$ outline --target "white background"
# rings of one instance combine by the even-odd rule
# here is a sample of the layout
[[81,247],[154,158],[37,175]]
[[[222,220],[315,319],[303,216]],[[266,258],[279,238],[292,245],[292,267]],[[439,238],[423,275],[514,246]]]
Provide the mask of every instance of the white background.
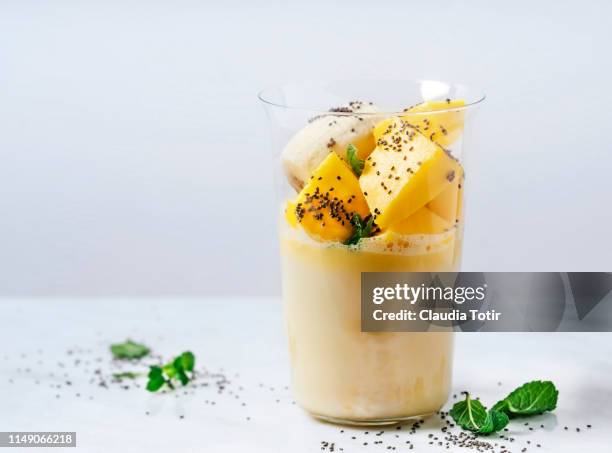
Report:
[[20,0],[0,3],[0,295],[277,295],[278,268],[267,122],[255,95],[262,87],[291,80],[350,78],[426,78],[460,81],[482,88],[489,96],[480,116],[479,150],[472,160],[464,270],[611,270],[612,246],[610,241],[612,152],[610,142],[612,7],[604,1],[420,2],[307,1],[292,7],[289,2],[83,1],[36,2]]

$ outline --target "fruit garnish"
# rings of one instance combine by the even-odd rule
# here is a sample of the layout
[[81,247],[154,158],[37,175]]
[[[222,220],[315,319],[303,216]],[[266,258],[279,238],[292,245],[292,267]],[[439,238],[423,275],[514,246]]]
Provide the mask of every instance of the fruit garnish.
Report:
[[[401,117],[415,126],[421,132],[431,140],[443,146],[448,146],[454,142],[462,133],[464,121],[464,110],[455,110],[445,111],[454,107],[462,107],[466,104],[464,100],[448,100],[444,101],[426,101],[407,109],[406,114]],[[445,110],[439,113],[431,113],[439,110]],[[418,113],[420,112],[429,112],[427,113]]]
[[452,228],[453,224],[426,207],[423,207],[407,218],[402,220],[397,223],[390,226],[388,230],[396,233],[405,235],[418,234],[437,234],[445,232]]
[[296,199],[288,202],[286,209],[286,216],[289,224],[299,224],[307,234],[317,240],[345,242],[354,232],[353,218],[358,215],[362,218],[366,218],[370,212],[357,178],[347,164],[334,153],[330,153],[314,172],[306,185],[298,195]]
[[[463,131],[464,119],[464,112],[459,108],[465,105],[465,100],[448,100],[444,101],[426,101],[409,108],[405,109],[405,113],[399,116],[404,120],[410,124],[416,129],[431,140],[445,147],[450,145],[457,140]],[[390,118],[376,125],[373,132],[375,139],[379,138],[387,128],[389,124],[393,122],[393,118]],[[448,110],[456,107],[460,109],[456,110]]]
[[386,121],[385,130],[380,133],[375,149],[366,160],[363,172],[359,180],[360,185],[370,208],[375,216],[375,222],[383,229],[411,215],[436,197],[462,173],[460,164],[442,148],[401,118],[396,117]]
[[461,218],[462,201],[464,176],[462,168],[460,168],[458,176],[437,196],[426,205],[430,210],[447,220],[453,224],[458,223]]

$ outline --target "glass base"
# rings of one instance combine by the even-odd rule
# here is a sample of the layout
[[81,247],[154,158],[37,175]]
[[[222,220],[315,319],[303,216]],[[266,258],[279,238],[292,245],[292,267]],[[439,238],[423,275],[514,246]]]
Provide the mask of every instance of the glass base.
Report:
[[434,414],[434,412],[423,414],[414,415],[402,417],[398,417],[374,419],[368,419],[364,420],[358,419],[351,419],[339,418],[323,415],[312,413],[308,413],[315,418],[328,423],[351,426],[361,426],[365,427],[372,426],[385,426],[399,424],[415,419],[426,418]]

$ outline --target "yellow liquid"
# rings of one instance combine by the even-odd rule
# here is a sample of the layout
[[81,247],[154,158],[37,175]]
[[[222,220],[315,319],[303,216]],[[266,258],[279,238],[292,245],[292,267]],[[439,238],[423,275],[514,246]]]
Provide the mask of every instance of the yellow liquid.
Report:
[[295,399],[300,406],[313,415],[346,423],[373,423],[397,420],[432,413],[440,409],[448,397],[451,383],[453,332],[395,332],[371,333],[361,332],[360,272],[403,272],[452,271],[457,269],[460,252],[459,229],[436,237],[415,236],[413,240],[396,239],[393,245],[372,239],[365,240],[363,248],[357,250],[341,246],[326,246],[298,238],[290,230],[281,235],[281,244],[284,304],[292,368],[292,382]]

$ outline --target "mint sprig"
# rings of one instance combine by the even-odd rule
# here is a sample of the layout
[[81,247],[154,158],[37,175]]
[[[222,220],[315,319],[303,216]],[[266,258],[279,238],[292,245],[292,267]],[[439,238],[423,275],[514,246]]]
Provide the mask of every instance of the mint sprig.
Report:
[[466,399],[455,404],[449,413],[458,425],[465,429],[478,434],[488,434],[499,431],[505,427],[509,423],[509,418],[505,413],[492,409],[487,411],[480,401],[476,399],[471,399],[469,394],[466,394]]
[[361,239],[368,237],[372,234],[373,227],[374,221],[374,217],[370,215],[368,220],[362,219],[359,214],[354,214],[354,215],[351,221],[354,227],[354,231],[352,235],[349,239],[344,242],[345,245],[354,245],[358,244]]
[[363,159],[359,159],[357,155],[357,148],[353,144],[349,144],[347,147],[346,159],[348,163],[357,177],[361,176],[364,166],[365,162]]
[[493,409],[504,412],[510,417],[536,415],[548,411],[553,411],[556,407],[558,396],[558,391],[555,386],[551,381],[542,381],[536,380],[525,384],[514,390],[505,398],[494,405]]
[[110,346],[111,353],[112,353],[115,359],[138,359],[143,357],[149,354],[150,350],[148,347],[143,344],[139,344],[129,339],[122,343],[117,343]]
[[558,397],[558,391],[552,381],[542,381],[536,380],[524,384],[513,391],[505,398],[499,401],[488,411],[477,399],[473,399],[467,393],[464,401],[457,402],[448,413],[460,427],[478,434],[488,434],[499,431],[509,423],[509,419],[518,416],[531,416],[556,409]]
[[156,392],[165,385],[171,389],[175,388],[177,379],[183,386],[188,384],[193,377],[193,373],[195,362],[195,357],[189,350],[179,355],[172,361],[162,366],[150,366],[148,375],[147,390],[151,392]]

